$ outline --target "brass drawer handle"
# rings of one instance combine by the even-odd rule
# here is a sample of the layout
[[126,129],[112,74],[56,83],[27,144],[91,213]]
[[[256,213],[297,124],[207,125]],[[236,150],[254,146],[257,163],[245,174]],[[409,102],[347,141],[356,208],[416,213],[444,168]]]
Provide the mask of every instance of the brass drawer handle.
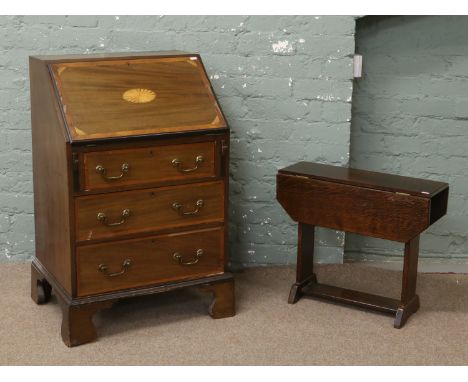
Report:
[[181,167],[182,163],[179,159],[176,158],[172,160],[172,165],[177,168],[178,171],[183,173],[187,173],[192,172],[198,169],[199,165],[204,161],[204,159],[202,155],[198,155],[195,160],[195,167],[191,168],[183,168]]
[[130,210],[128,209],[124,209],[121,214],[121,220],[118,222],[110,223],[107,221],[107,217],[105,213],[100,211],[97,215],[97,220],[101,222],[103,225],[110,226],[118,226],[123,224],[130,215]]
[[116,176],[106,176],[107,170],[105,167],[101,165],[97,165],[96,168],[96,172],[100,173],[103,178],[107,180],[114,180],[121,179],[124,175],[128,173],[130,167],[128,163],[123,163],[121,166],[121,171],[120,175]]
[[114,277],[122,275],[126,272],[131,265],[133,260],[126,258],[122,264],[122,268],[120,272],[112,273],[108,273],[108,266],[105,264],[101,264],[98,266],[98,270],[103,273],[107,276],[110,277]]
[[179,261],[177,262],[181,265],[193,265],[198,263],[200,259],[200,258],[203,254],[204,253],[202,249],[198,249],[194,258],[194,260],[185,262],[183,261],[182,256],[183,255],[178,252],[175,252],[173,255],[174,260]]
[[196,208],[192,211],[184,212],[182,208],[183,207],[181,203],[177,202],[175,202],[172,204],[172,208],[178,212],[181,216],[193,215],[197,215],[202,207],[204,206],[204,202],[202,199],[198,199],[196,203]]

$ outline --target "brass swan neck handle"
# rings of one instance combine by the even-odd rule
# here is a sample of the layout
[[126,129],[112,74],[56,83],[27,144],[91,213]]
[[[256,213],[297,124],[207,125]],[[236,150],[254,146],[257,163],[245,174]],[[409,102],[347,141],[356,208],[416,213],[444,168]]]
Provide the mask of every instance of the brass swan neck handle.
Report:
[[203,163],[204,159],[202,155],[198,155],[195,159],[195,166],[191,168],[182,168],[182,162],[177,158],[173,159],[172,161],[172,165],[177,168],[178,171],[183,173],[187,173],[192,172],[198,169],[200,164]]
[[113,226],[118,226],[124,224],[129,216],[130,216],[130,210],[128,209],[124,209],[121,214],[121,220],[117,222],[109,223],[107,219],[107,215],[103,212],[99,212],[97,215],[97,220],[101,222],[104,225],[112,227]]
[[129,170],[130,167],[128,163],[123,163],[121,166],[121,171],[120,175],[116,176],[107,176],[107,170],[104,166],[100,165],[97,165],[95,169],[97,171],[96,172],[100,173],[102,177],[106,180],[117,180],[123,178],[123,176],[127,174]]
[[183,205],[179,202],[175,202],[172,204],[172,208],[180,214],[178,215],[184,216],[197,215],[200,211],[200,209],[204,206],[204,202],[202,199],[198,199],[200,200],[197,200],[195,209],[191,211],[183,211]]
[[184,261],[183,258],[182,254],[178,252],[175,252],[173,255],[174,260],[178,261],[179,264],[185,266],[194,265],[198,263],[202,255],[204,254],[203,249],[198,249],[196,252],[194,259],[190,261]]
[[128,258],[123,261],[121,268],[121,271],[113,273],[109,273],[109,269],[108,265],[104,264],[100,264],[98,267],[98,270],[103,273],[108,277],[116,277],[124,274],[132,264],[132,260]]

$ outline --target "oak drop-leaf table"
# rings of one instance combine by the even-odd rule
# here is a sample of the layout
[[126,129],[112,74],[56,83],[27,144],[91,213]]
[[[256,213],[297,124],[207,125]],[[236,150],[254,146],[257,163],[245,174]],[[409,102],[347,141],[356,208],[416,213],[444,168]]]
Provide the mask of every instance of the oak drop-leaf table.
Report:
[[[292,219],[298,223],[298,244],[296,280],[291,289],[288,302],[294,304],[303,296],[323,298],[395,315],[394,328],[401,328],[410,316],[419,309],[420,304],[416,289],[417,271],[419,248],[419,235],[446,213],[449,187],[446,183],[354,169],[308,162],[300,162],[280,170],[277,175],[277,199]],[[319,283],[313,269],[314,239],[315,226],[319,226],[404,243],[405,245],[401,296],[400,300]]]

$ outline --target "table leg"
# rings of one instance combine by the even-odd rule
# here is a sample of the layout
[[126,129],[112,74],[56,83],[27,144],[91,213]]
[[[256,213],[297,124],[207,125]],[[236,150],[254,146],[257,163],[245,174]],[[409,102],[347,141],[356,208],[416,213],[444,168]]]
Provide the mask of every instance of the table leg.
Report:
[[400,305],[399,305],[394,323],[394,328],[401,328],[409,317],[411,315],[419,309],[419,298],[416,294],[417,271],[419,250],[419,235],[405,243],[405,247],[403,271],[402,288]]
[[290,291],[288,303],[293,304],[297,302],[302,296],[302,288],[308,284],[317,282],[316,276],[313,270],[314,241],[315,233],[315,226],[302,223],[298,223],[298,241],[296,275],[296,283],[294,283]]

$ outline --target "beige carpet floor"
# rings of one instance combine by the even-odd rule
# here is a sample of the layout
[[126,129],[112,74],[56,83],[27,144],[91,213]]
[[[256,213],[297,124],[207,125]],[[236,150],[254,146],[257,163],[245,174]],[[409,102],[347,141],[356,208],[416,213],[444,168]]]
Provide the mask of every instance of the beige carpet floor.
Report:
[[[94,320],[100,336],[96,342],[69,349],[62,343],[60,335],[61,313],[54,297],[48,305],[36,306],[29,297],[29,264],[5,264],[0,266],[0,364],[5,365],[263,365],[468,365],[468,275],[444,274],[419,274],[418,290],[421,300],[421,308],[401,330],[394,329],[392,316],[305,298],[294,305],[287,304],[287,296],[294,277],[294,269],[290,267],[255,268],[236,274],[237,316],[213,321],[206,313],[209,299],[192,291],[181,291],[120,301],[111,309],[97,314]],[[401,273],[362,265],[348,264],[318,267],[319,281],[398,297]]]

